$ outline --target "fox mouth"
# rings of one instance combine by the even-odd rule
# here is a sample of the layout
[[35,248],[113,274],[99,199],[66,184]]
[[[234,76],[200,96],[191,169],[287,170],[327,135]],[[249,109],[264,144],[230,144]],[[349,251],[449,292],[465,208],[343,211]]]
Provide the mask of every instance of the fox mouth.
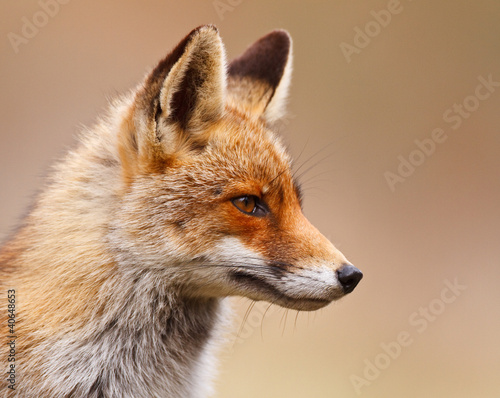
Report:
[[257,301],[261,300],[265,300],[284,307],[297,310],[312,311],[319,309],[327,305],[334,300],[330,299],[324,299],[312,297],[292,297],[284,293],[275,286],[263,278],[240,271],[235,271],[231,273],[231,279],[245,289],[246,296]]

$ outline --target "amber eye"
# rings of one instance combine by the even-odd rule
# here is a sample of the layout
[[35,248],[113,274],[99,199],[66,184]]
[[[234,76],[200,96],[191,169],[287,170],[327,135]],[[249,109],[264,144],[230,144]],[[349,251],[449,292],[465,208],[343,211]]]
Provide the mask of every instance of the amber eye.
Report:
[[247,195],[231,199],[234,206],[244,213],[250,215],[254,216],[259,217],[265,216],[268,212],[267,206],[256,196],[252,195]]

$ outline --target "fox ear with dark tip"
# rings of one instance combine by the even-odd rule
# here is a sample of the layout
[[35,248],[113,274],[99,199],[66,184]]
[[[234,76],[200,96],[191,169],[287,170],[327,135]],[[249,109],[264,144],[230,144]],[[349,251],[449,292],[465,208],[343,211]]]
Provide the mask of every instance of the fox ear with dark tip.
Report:
[[124,163],[133,161],[163,163],[176,154],[194,147],[201,148],[207,140],[203,133],[207,125],[219,119],[224,111],[226,86],[226,65],[224,48],[217,30],[214,26],[207,25],[195,29],[181,41],[173,51],[163,59],[147,77],[137,92],[130,117],[121,137],[120,150]]
[[283,30],[275,30],[254,43],[239,57],[233,60],[229,65],[228,90],[228,95],[231,105],[242,111],[249,112],[271,123],[284,116],[287,96],[291,78],[292,62],[292,42],[289,34]]

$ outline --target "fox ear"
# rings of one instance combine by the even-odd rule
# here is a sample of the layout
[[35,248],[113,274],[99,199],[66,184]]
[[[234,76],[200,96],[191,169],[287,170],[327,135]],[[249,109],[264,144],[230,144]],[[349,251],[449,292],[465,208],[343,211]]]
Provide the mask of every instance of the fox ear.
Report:
[[233,60],[229,65],[228,94],[232,105],[241,110],[249,112],[262,118],[271,123],[277,120],[284,115],[286,100],[291,79],[292,59],[292,43],[290,35],[285,30],[275,30],[254,43],[239,57]]
[[226,85],[226,69],[224,48],[217,30],[214,26],[207,25],[195,29],[181,41],[173,51],[162,60],[148,76],[136,94],[131,117],[124,129],[126,136],[121,139],[121,154],[129,161],[138,156],[153,161],[164,161],[170,156],[190,147],[201,147],[206,139],[202,134],[207,124],[221,118],[224,109]]

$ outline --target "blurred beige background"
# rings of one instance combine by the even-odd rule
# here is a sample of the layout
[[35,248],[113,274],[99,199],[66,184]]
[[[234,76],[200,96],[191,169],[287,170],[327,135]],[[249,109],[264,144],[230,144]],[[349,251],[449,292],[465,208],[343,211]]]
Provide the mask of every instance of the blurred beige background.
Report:
[[[272,28],[286,28],[294,39],[295,60],[288,119],[279,126],[292,152],[306,168],[320,162],[303,176],[306,214],[366,275],[352,295],[316,313],[298,313],[271,307],[257,304],[242,323],[250,301],[235,299],[237,314],[233,341],[222,354],[216,397],[321,397],[500,397],[500,288],[500,86],[500,3],[494,0],[334,1],[235,0],[205,1],[126,1],[66,0],[50,17],[37,1],[0,1],[0,116],[1,124],[0,165],[0,239],[4,240],[23,215],[53,160],[72,145],[81,125],[91,125],[111,97],[134,86],[149,68],[194,27],[208,22],[218,25],[230,59]],[[437,128],[446,137],[429,156],[420,154],[416,141],[428,143]],[[23,29],[26,21],[40,25],[33,31]],[[388,171],[395,182],[392,186],[387,182]],[[416,166],[399,166],[411,160]]]

